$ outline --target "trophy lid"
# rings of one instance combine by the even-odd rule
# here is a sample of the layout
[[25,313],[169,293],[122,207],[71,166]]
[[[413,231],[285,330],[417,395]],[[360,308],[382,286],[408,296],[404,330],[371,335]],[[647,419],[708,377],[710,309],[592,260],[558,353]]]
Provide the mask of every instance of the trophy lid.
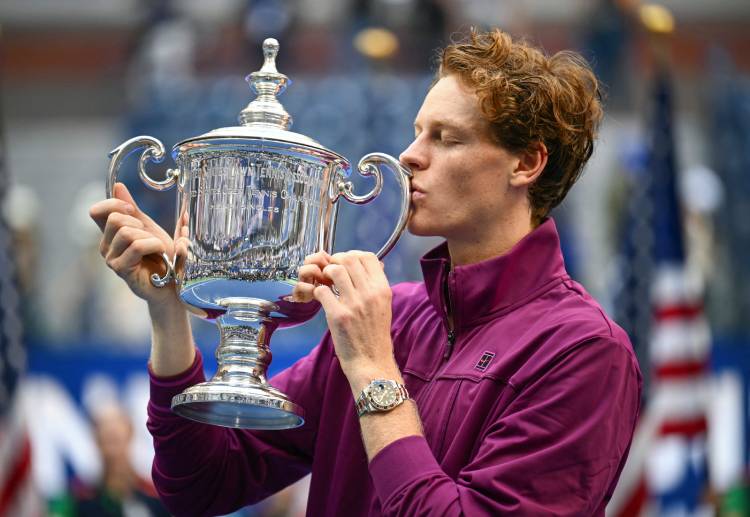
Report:
[[326,148],[312,138],[288,130],[292,124],[292,118],[277,98],[292,82],[287,76],[278,72],[275,61],[279,48],[279,42],[272,37],[263,41],[264,62],[260,70],[249,74],[245,79],[257,97],[240,112],[238,119],[240,126],[218,128],[202,135],[186,139],[175,145],[174,152],[185,144],[191,144],[214,139],[236,139],[271,140],[296,145],[300,145],[328,153],[344,160],[340,155]]

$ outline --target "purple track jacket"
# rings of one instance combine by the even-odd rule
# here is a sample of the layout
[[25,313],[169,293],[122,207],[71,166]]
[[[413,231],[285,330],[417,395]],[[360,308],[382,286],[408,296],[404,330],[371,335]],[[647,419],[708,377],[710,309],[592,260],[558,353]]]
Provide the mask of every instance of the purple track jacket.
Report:
[[[200,355],[188,371],[171,379],[152,376],[148,426],[155,443],[154,482],[164,502],[175,515],[219,515],[261,500],[312,471],[308,516],[535,515],[603,516],[628,452],[639,408],[641,375],[627,336],[565,271],[555,224],[549,218],[505,255],[451,270],[445,243],[422,258],[424,282],[394,285],[392,337],[395,357],[423,422],[424,436],[405,437],[384,448],[368,465],[354,402],[348,383],[340,368],[329,333],[313,351],[270,381],[306,410],[306,424],[295,430],[262,432],[230,429],[195,423],[170,412],[170,397],[205,378]],[[448,340],[445,291],[450,295],[456,339]]]

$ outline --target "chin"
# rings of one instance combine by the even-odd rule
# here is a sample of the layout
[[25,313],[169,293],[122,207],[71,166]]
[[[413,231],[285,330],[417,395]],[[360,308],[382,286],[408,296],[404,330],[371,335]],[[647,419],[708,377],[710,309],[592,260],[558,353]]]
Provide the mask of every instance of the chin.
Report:
[[409,221],[407,225],[407,229],[411,235],[426,237],[435,236],[441,236],[438,228],[433,225],[427,224],[423,221],[416,220],[412,217]]

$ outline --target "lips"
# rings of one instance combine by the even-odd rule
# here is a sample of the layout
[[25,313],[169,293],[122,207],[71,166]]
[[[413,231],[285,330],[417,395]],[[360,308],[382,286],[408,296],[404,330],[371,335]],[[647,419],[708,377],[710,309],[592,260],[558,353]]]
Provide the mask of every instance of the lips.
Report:
[[412,201],[416,201],[424,198],[426,196],[425,192],[418,186],[413,184],[411,186],[411,197]]

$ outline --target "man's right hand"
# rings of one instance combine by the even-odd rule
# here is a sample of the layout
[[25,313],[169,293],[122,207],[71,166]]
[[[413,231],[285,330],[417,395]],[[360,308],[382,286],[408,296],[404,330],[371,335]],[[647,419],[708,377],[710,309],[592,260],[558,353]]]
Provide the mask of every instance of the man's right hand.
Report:
[[156,273],[162,276],[166,270],[160,255],[164,253],[171,257],[176,253],[181,256],[187,251],[187,238],[183,230],[176,244],[167,233],[148,216],[140,210],[125,186],[119,182],[114,189],[114,198],[98,202],[90,208],[90,215],[103,232],[99,250],[108,266],[123,278],[133,292],[148,302],[152,325],[152,344],[150,362],[152,371],[156,376],[166,377],[180,374],[192,366],[195,356],[195,349],[185,306],[180,301],[173,283],[159,289],[151,283],[151,275]]
[[146,214],[139,209],[135,201],[123,183],[116,183],[114,190],[114,197],[96,203],[90,209],[90,216],[97,224],[103,233],[99,249],[108,266],[125,281],[134,293],[151,304],[179,302],[173,284],[158,289],[151,282],[151,275],[156,273],[162,276],[165,272],[165,267],[160,256],[164,252],[170,257],[174,256],[175,245],[172,238]]

